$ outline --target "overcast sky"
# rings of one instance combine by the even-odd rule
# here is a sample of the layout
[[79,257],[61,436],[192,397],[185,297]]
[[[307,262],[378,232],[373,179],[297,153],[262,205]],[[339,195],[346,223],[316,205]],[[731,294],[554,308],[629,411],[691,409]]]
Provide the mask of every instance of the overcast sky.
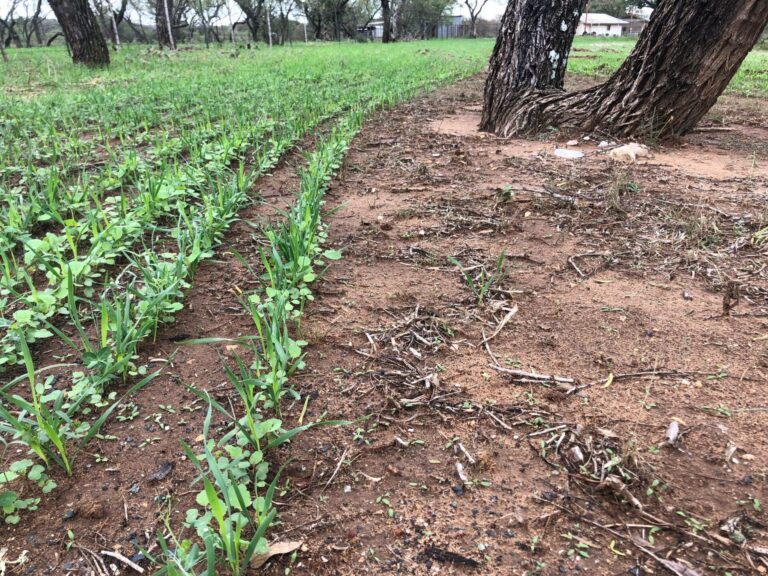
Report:
[[[506,3],[501,0],[489,0],[482,11],[480,17],[484,19],[492,19],[496,18],[500,19],[506,7]],[[468,17],[469,16],[469,12],[463,1],[459,1],[454,9],[453,14],[461,14]]]

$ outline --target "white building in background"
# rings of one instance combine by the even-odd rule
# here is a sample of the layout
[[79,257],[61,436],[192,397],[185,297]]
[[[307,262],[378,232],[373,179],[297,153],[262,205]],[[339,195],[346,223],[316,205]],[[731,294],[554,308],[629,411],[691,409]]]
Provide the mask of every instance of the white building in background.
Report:
[[629,22],[603,13],[590,13],[586,14],[582,13],[579,23],[576,30],[576,35],[618,36],[622,36],[625,32],[625,28],[629,26]]

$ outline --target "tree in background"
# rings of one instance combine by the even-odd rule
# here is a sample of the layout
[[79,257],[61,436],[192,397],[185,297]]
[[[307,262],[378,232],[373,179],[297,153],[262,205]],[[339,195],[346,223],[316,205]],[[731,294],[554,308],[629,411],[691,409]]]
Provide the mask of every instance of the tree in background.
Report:
[[393,38],[427,38],[432,36],[438,27],[445,12],[454,4],[454,0],[391,0],[393,8]]
[[176,49],[176,35],[173,23],[173,0],[156,0],[155,9],[155,23],[158,42],[161,48],[166,45],[172,49]]
[[602,13],[610,15],[617,18],[623,18],[627,16],[627,10],[629,6],[627,0],[590,0],[588,3],[587,9],[589,13]]
[[20,3],[20,0],[12,0],[5,18],[0,17],[0,43],[5,48],[9,47],[11,42],[13,41],[17,47],[21,47],[21,41],[15,29],[16,28],[17,20],[15,16],[15,13]]
[[[686,133],[696,125],[718,99],[768,23],[768,2],[764,0],[661,0],[632,52],[619,69],[604,83],[589,89],[569,94],[563,92],[557,64],[561,62],[563,71],[573,37],[571,22],[564,19],[561,27],[553,13],[538,20],[538,26],[533,27],[524,19],[526,0],[513,0],[509,5],[524,5],[520,11],[507,9],[491,61],[491,73],[486,84],[482,129],[503,136],[536,132],[548,127],[560,127],[587,132],[599,131],[618,136],[638,136],[660,138]],[[546,85],[546,71],[531,71],[530,63],[537,53],[521,58],[530,43],[536,43],[537,50],[550,49],[552,84]],[[552,0],[561,8],[570,3],[573,9],[578,8],[578,0]],[[557,29],[564,29],[556,43]],[[521,32],[509,31],[518,24]]]
[[464,3],[468,10],[470,15],[471,27],[471,38],[477,38],[477,21],[480,14],[486,4],[487,4],[488,0],[464,0]]
[[129,0],[119,0],[119,5],[116,11],[110,0],[93,0],[93,4],[95,8],[95,12],[100,22],[103,34],[109,37],[115,49],[120,46],[120,37],[119,28],[124,19]]
[[381,0],[381,8],[383,25],[382,38],[382,43],[388,43],[392,41],[392,16],[390,0]]
[[221,0],[193,0],[191,7],[202,29],[205,44],[208,48],[213,36],[217,43],[222,43],[214,27],[214,23],[220,18],[220,13],[226,4]]
[[234,0],[243,13],[245,18],[245,23],[249,30],[251,38],[254,42],[257,42],[259,38],[258,34],[262,17],[263,16],[264,0]]
[[61,27],[70,50],[74,63],[95,67],[108,65],[110,61],[108,48],[96,18],[87,0],[49,0],[49,4],[55,15]]

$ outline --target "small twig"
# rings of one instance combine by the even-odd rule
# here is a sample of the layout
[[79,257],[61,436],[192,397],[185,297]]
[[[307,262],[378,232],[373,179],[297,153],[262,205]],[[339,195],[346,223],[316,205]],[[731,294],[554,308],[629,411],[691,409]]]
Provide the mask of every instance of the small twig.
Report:
[[[509,311],[498,325],[494,331],[489,337],[485,337],[484,331],[483,334],[483,339],[481,344],[485,344],[489,341],[496,337],[508,322],[517,314],[518,310],[518,306],[515,304]],[[490,355],[490,351],[488,348],[489,353]],[[494,356],[491,354],[492,358]]]
[[346,447],[341,456],[333,473],[324,487],[323,490],[324,492],[328,488],[335,478],[338,473],[343,462],[346,456],[349,451],[349,447]]
[[459,443],[457,443],[458,448],[461,450],[467,459],[470,465],[474,465],[476,462],[474,458],[473,457],[463,445],[460,441]]
[[515,369],[510,369],[499,366],[489,365],[493,368],[501,372],[513,375],[514,376],[522,378],[529,378],[540,381],[547,382],[545,381],[556,382],[566,384],[574,384],[576,379],[569,377],[557,376],[524,371]]
[[132,561],[128,558],[117,552],[103,550],[99,553],[114,558],[128,566],[140,574],[144,574],[144,569],[140,566]]
[[[708,372],[683,372],[672,370],[670,371],[644,371],[632,373],[617,374],[613,375],[612,381],[636,378],[661,377],[686,377],[699,375],[710,376],[716,375]],[[567,394],[572,394],[581,390],[606,382],[605,378],[589,382],[579,386],[574,386]]]

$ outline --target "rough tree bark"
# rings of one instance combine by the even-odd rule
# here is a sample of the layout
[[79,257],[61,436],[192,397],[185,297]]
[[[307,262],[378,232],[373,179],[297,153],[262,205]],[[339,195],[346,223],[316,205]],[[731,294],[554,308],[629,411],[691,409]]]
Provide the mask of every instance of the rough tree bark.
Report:
[[536,132],[549,125],[585,132],[599,131],[618,136],[632,136],[662,138],[683,134],[693,129],[722,93],[757,40],[768,22],[768,0],[661,0],[633,51],[620,68],[604,83],[593,88],[569,94],[544,90],[533,90],[522,93],[499,115],[490,114],[484,128],[503,136]]
[[109,64],[110,60],[108,47],[95,16],[87,0],[49,0],[49,4],[53,11],[61,27],[70,50],[74,63],[94,67],[105,66]]
[[157,0],[155,6],[155,20],[158,42],[161,48],[166,45],[174,50],[176,46],[175,31],[173,27],[173,0]]
[[546,2],[535,0],[510,0],[505,11],[496,44],[490,60],[490,69],[485,86],[481,130],[508,136],[510,127],[514,128],[517,103],[521,96],[532,91],[551,89],[562,90],[568,57],[578,21],[587,0],[553,0]]
[[392,20],[390,0],[381,0],[382,16],[383,27],[382,40],[383,43],[388,43],[392,42]]

